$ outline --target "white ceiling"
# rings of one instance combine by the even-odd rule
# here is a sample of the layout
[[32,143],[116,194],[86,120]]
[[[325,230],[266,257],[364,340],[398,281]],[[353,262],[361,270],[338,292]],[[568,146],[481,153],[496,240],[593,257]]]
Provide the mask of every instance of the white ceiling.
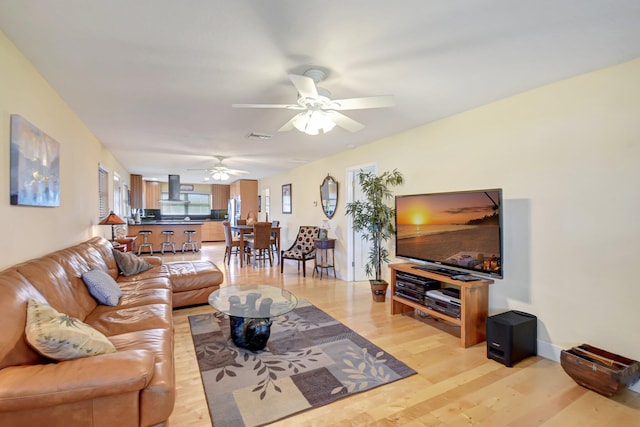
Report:
[[[213,156],[227,156],[227,167],[251,171],[243,177],[258,179],[357,146],[545,84],[640,57],[640,0],[321,0],[0,0],[0,27],[93,132],[130,172],[166,180],[167,174],[179,174],[183,183],[201,183],[206,172],[188,172],[192,168],[209,168],[217,163]],[[325,135],[307,136],[295,130],[278,134],[277,130],[297,112],[288,110],[234,109],[232,103],[295,103],[297,94],[286,74],[300,74],[312,65],[328,68],[329,76],[320,84],[338,98],[392,94],[398,104],[392,108],[343,112],[367,126],[356,134],[337,128]],[[246,138],[251,132],[274,135],[268,142]]]

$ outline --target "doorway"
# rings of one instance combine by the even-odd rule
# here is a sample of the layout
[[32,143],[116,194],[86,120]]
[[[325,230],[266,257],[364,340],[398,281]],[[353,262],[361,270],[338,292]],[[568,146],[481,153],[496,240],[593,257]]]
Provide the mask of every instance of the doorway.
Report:
[[[361,233],[357,232],[353,229],[353,222],[351,216],[346,216],[346,223],[347,247],[347,281],[363,281],[368,279],[365,273],[365,266],[370,248],[370,242],[363,240]],[[377,166],[374,162],[368,164],[360,165],[347,168],[347,175],[346,179],[347,187],[347,203],[362,199],[363,197],[357,176],[360,171],[377,173]]]

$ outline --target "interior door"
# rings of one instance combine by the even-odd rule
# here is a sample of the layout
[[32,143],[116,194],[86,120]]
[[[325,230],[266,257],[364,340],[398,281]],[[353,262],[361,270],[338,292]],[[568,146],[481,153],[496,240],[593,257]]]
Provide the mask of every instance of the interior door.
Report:
[[[356,281],[362,281],[370,279],[365,274],[365,268],[369,251],[371,246],[370,242],[362,239],[362,234],[353,229],[351,217],[347,216],[348,254],[349,263],[348,268],[348,274],[349,280]],[[348,175],[347,182],[349,183],[348,196],[349,202],[363,199],[362,191],[357,176],[360,170],[367,172],[371,172],[376,173],[377,169],[375,165],[369,164],[348,169]]]

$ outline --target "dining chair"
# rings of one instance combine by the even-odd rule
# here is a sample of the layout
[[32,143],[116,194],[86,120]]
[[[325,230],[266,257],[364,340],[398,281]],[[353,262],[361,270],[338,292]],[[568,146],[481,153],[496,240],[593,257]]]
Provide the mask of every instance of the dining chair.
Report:
[[310,260],[315,260],[315,254],[314,239],[317,239],[319,234],[319,226],[300,226],[297,237],[293,244],[289,249],[281,251],[280,264],[281,262],[281,273],[283,272],[284,262],[285,259],[290,259],[298,261],[298,273],[300,270],[300,265],[302,264],[303,277],[306,277],[306,262]]
[[231,229],[229,221],[223,221],[223,224],[225,236],[225,244],[226,244],[224,257],[223,262],[226,260],[228,265],[230,263],[230,259],[232,254],[234,253],[238,255],[240,247],[240,240],[237,238],[233,238]]
[[[245,219],[237,219],[236,221],[236,225],[240,226],[241,225],[247,225],[247,223]],[[236,237],[240,236],[240,233],[238,232],[236,232],[234,233]]]
[[[277,235],[276,233],[272,231],[271,234],[271,241],[270,241],[272,253],[273,252],[277,254],[278,249],[276,239],[277,239]],[[276,228],[279,227],[280,221],[278,220],[274,220],[271,222],[272,228]]]
[[255,268],[257,260],[265,261],[268,259],[271,267],[273,265],[273,261],[271,251],[271,232],[272,224],[269,222],[258,222],[254,224],[254,233],[252,237],[246,238],[245,245],[250,249],[247,253],[247,265],[249,262],[249,258],[253,256],[253,264]]

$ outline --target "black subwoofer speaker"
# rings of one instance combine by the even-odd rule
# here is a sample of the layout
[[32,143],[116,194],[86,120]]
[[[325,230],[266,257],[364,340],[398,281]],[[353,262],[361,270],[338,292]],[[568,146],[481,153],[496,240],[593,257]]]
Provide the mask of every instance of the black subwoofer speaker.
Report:
[[486,324],[487,354],[487,358],[495,360],[503,364],[508,367],[512,367],[516,363],[527,357],[537,354],[537,320],[536,316],[526,313],[512,310],[504,313],[488,317]]

